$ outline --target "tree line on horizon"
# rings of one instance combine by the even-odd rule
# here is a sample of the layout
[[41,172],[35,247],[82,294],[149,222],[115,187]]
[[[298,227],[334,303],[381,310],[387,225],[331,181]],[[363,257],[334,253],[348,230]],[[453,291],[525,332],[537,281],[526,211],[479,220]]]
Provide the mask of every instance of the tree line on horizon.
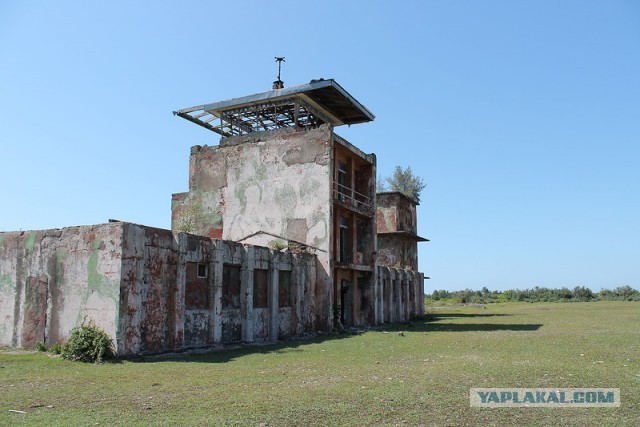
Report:
[[555,289],[537,286],[531,289],[513,289],[502,291],[491,291],[485,287],[478,291],[467,289],[460,291],[434,290],[430,295],[425,295],[425,297],[434,301],[462,303],[476,303],[480,304],[510,302],[565,302],[612,301],[640,301],[640,291],[625,285],[612,290],[602,289],[597,293],[584,286],[577,286],[572,289],[565,287]]

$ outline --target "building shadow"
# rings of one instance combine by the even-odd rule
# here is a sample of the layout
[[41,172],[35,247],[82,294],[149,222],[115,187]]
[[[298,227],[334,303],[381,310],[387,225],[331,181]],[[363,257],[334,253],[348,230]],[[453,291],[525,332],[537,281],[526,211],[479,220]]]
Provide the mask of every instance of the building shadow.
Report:
[[[420,320],[416,321],[391,324],[380,326],[366,330],[353,330],[342,333],[335,333],[318,335],[312,338],[300,339],[292,339],[276,343],[244,344],[233,344],[211,348],[193,349],[178,353],[170,353],[129,358],[127,360],[137,363],[179,362],[200,363],[226,363],[245,356],[258,354],[275,355],[307,351],[300,347],[331,341],[349,339],[364,332],[380,334],[387,333],[410,333],[414,332],[427,333],[460,332],[489,332],[500,331],[531,332],[536,331],[544,325],[538,323],[532,324],[524,323],[520,324],[512,323],[503,324],[497,323],[455,323],[435,321]],[[508,314],[480,314],[476,315],[468,314],[448,314],[437,316],[441,318],[452,317],[470,318],[475,317],[508,316]]]
[[299,347],[315,344],[319,344],[326,341],[332,341],[351,338],[358,333],[344,333],[340,334],[328,333],[309,338],[290,339],[273,343],[231,344],[206,348],[190,349],[180,352],[151,355],[134,356],[125,358],[126,360],[136,363],[179,362],[200,363],[226,363],[247,355],[265,354],[263,355],[283,354],[306,351]]
[[431,321],[408,322],[392,325],[384,331],[393,332],[398,332],[402,331],[409,332],[413,331],[418,332],[475,332],[506,331],[536,331],[544,324],[534,323],[456,323],[444,322],[439,320],[440,318],[445,319],[448,317],[487,317],[489,316],[475,316],[471,315],[455,316],[437,316],[435,320]]
[[431,314],[435,319],[448,318],[465,318],[486,317],[497,317],[512,316],[512,314],[502,313],[436,313]]

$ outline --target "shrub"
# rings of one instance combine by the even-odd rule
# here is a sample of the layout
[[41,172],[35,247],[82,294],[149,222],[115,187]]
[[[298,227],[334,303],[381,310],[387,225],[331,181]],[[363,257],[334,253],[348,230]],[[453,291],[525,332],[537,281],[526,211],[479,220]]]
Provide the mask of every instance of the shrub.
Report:
[[35,348],[38,351],[42,352],[46,352],[47,350],[47,349],[46,345],[42,342],[37,342]]
[[50,353],[55,354],[62,354],[63,350],[63,346],[60,343],[56,342],[49,350]]
[[104,330],[95,325],[93,321],[87,322],[85,318],[81,326],[74,327],[71,331],[67,343],[63,346],[62,357],[70,360],[94,363],[102,363],[105,359],[114,358],[114,351],[111,339]]
[[280,251],[287,248],[287,243],[282,240],[278,239],[279,240],[273,240],[268,244],[269,248],[273,249],[274,250]]

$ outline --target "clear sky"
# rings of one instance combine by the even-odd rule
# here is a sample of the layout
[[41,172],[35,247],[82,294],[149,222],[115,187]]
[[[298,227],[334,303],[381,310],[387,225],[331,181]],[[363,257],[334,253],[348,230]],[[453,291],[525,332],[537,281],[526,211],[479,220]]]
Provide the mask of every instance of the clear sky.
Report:
[[523,1],[234,1],[0,1],[0,230],[11,231],[103,223],[112,218],[170,229],[170,194],[187,190],[189,148],[193,145],[217,145],[219,136],[172,115],[173,110],[269,90],[278,70],[274,56],[286,56],[282,77],[288,87],[317,78],[333,78],[377,116],[374,122],[336,130],[364,151],[377,154],[379,176],[389,176],[396,165],[408,166],[428,184],[418,210],[419,233],[432,241],[420,244],[420,269],[431,277],[426,290],[440,289],[587,286],[595,290],[625,285],[640,289],[640,2],[635,0]]

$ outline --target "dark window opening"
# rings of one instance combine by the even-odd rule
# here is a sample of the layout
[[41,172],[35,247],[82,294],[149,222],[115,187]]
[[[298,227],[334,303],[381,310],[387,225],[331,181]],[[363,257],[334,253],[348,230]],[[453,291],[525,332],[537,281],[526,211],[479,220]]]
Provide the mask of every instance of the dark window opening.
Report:
[[197,277],[200,278],[207,278],[208,276],[208,266],[209,265],[200,263],[197,267]]
[[356,261],[357,263],[366,264],[370,263],[371,259],[370,253],[371,243],[371,226],[369,221],[365,221],[359,220],[356,227],[356,250],[358,253],[358,258]]
[[345,196],[349,196],[350,192],[350,183],[348,165],[342,162],[338,162],[338,175],[337,179],[338,183],[338,191],[340,195],[340,200],[345,200]]
[[369,292],[370,290],[370,282],[371,278],[370,275],[364,274],[358,277],[358,286],[360,293],[360,307],[362,312],[368,312],[370,308]]
[[253,295],[253,308],[268,308],[268,270],[263,270],[255,269],[254,272]]
[[222,308],[240,308],[240,293],[241,287],[240,270],[240,266],[225,264],[223,268],[222,298]]
[[340,217],[339,246],[339,258],[340,262],[349,262],[351,257],[350,255],[351,249],[351,243],[349,227],[348,225],[349,221],[347,217]]
[[291,307],[291,271],[279,270],[279,296],[278,301],[279,307]]

